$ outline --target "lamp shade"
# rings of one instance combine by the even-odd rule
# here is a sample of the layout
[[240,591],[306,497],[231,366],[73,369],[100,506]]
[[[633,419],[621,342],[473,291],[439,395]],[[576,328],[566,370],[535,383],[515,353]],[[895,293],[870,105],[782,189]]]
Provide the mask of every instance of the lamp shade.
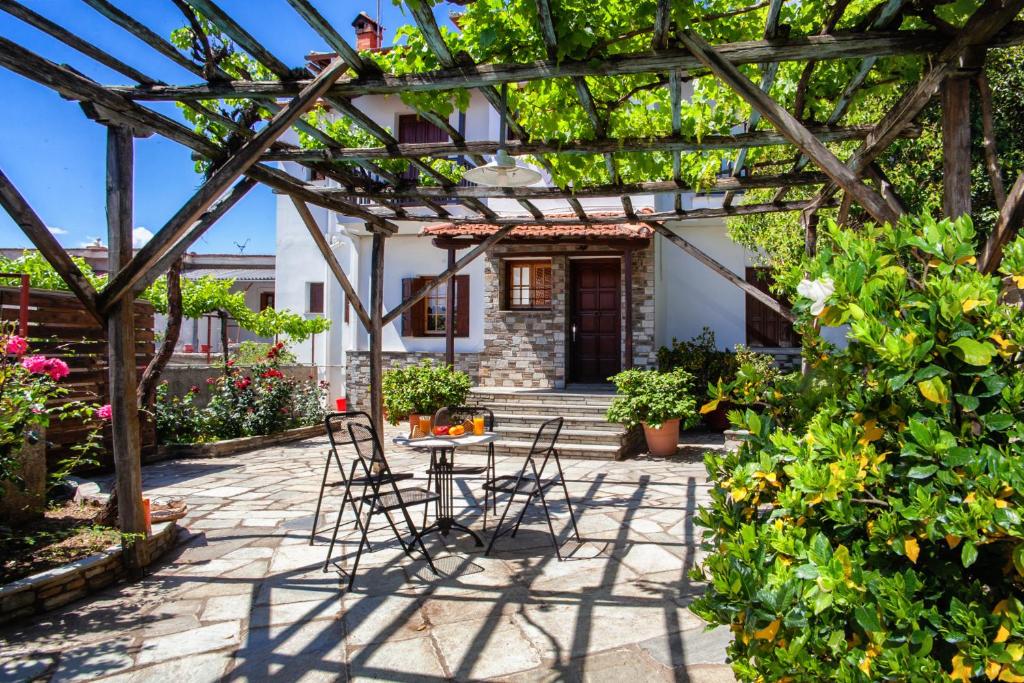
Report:
[[463,177],[476,184],[499,187],[519,187],[532,185],[540,180],[542,176],[538,171],[518,164],[503,148],[498,150],[493,161],[485,165],[472,168],[464,172]]

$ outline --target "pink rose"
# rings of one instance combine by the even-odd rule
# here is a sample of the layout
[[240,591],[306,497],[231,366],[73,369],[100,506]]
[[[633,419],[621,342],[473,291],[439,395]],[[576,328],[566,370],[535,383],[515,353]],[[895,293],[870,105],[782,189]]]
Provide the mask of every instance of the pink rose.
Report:
[[17,356],[21,356],[28,351],[28,342],[22,337],[15,335],[11,335],[6,342],[6,353]]
[[195,394],[201,393],[200,392],[200,387],[197,385],[192,385],[190,389],[190,393]]
[[96,410],[95,414],[97,418],[101,419],[105,421],[110,421],[112,418],[112,408],[110,404],[106,404]]
[[67,376],[70,372],[68,365],[60,359],[53,358],[46,361],[46,372],[55,382]]
[[23,358],[21,362],[23,368],[33,374],[43,374],[47,369],[47,359],[41,355],[36,355]]

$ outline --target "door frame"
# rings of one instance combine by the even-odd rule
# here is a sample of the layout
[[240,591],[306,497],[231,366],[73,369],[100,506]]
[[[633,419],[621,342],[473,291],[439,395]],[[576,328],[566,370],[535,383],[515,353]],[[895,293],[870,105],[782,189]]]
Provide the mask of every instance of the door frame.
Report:
[[[595,262],[615,265],[617,274],[616,287],[616,320],[617,350],[616,356],[620,371],[622,367],[623,325],[623,291],[622,252],[610,252],[598,254],[581,256],[568,256],[567,261],[566,284],[566,346],[565,361],[566,383],[581,383],[576,375],[576,362],[575,345],[572,338],[572,327],[575,314],[575,307],[574,284],[579,266]],[[608,384],[607,379],[599,383]]]

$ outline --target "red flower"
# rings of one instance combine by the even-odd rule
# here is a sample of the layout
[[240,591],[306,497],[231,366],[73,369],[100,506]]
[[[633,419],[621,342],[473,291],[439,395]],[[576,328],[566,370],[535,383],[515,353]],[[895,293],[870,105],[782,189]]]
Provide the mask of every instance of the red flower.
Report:
[[23,338],[16,335],[12,335],[7,339],[6,346],[6,353],[17,356],[21,356],[27,352],[28,348],[28,342]]
[[197,385],[193,385],[190,389],[190,393],[194,394],[198,394],[200,391],[200,387]]
[[271,368],[261,374],[261,378],[283,378],[283,373],[275,368]]
[[233,359],[231,359],[227,361],[227,366],[230,367],[234,365],[235,364],[235,360]]
[[248,388],[251,383],[251,380],[248,376],[240,380],[236,380],[234,384],[236,388],[240,390],[244,390]]
[[110,421],[112,418],[112,408],[110,404],[106,404],[96,410],[96,417],[105,421]]
[[213,377],[210,377],[206,379],[206,383],[209,385],[211,385],[215,383],[216,381],[217,380]]

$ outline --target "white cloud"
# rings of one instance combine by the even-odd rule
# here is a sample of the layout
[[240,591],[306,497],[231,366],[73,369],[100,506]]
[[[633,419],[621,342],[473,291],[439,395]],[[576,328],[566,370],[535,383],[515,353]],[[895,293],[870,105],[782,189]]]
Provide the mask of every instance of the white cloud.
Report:
[[133,241],[133,248],[140,248],[146,244],[153,236],[152,232],[146,228],[141,226],[134,229],[132,233]]
[[67,235],[68,231],[62,228],[53,226],[47,226],[47,228],[52,234],[56,236],[63,235]]

